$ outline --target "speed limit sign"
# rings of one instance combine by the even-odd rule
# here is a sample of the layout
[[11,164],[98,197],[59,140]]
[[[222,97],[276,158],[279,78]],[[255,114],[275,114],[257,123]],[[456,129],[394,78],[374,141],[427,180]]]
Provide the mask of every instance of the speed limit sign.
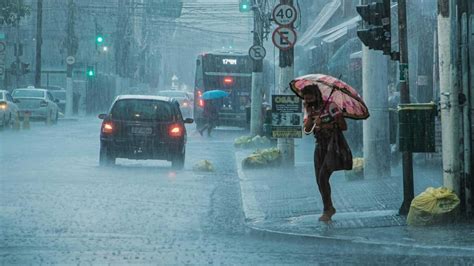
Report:
[[281,26],[287,26],[295,22],[297,17],[297,12],[295,8],[293,6],[285,4],[279,4],[274,8],[273,13],[273,18],[276,23]]

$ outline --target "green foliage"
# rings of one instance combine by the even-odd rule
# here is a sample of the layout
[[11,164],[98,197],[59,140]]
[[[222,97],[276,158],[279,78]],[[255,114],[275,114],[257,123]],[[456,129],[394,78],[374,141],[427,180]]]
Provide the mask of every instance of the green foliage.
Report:
[[30,15],[31,9],[30,5],[25,5],[23,0],[2,0],[0,3],[0,25],[16,26],[20,19],[26,16]]

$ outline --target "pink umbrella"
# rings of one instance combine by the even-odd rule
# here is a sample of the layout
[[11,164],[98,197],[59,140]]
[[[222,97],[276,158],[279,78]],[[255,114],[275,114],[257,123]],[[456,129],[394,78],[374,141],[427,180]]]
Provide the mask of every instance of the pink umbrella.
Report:
[[327,102],[329,101],[334,103],[340,107],[345,117],[353,119],[367,119],[369,116],[369,112],[367,107],[361,97],[356,90],[344,82],[331,76],[322,74],[311,74],[296,78],[290,82],[290,87],[295,94],[301,98],[303,98],[302,91],[303,88],[309,85],[317,85],[322,93],[323,101]]

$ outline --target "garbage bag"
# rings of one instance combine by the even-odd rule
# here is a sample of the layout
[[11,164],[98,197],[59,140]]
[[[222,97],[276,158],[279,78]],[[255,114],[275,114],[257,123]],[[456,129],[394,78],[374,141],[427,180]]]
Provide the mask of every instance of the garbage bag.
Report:
[[214,168],[211,162],[207,160],[202,160],[200,161],[199,161],[193,166],[193,170],[197,171],[201,171],[210,172],[214,171]]
[[425,225],[430,225],[444,223],[453,220],[455,211],[460,203],[458,196],[450,189],[443,187],[437,188],[429,187],[412,201],[407,219],[407,224],[416,226]]
[[254,152],[243,160],[242,163],[242,167],[245,168],[260,168],[268,166],[278,165],[280,162],[281,157],[281,153],[279,149],[277,148],[268,148],[270,149],[258,150]]

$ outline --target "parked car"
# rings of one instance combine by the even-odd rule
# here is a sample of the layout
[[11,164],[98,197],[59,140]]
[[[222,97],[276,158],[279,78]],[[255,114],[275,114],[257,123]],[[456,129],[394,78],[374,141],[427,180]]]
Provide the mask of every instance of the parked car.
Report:
[[12,95],[16,104],[18,105],[19,109],[19,114],[22,119],[24,116],[25,112],[30,112],[30,119],[39,119],[47,121],[57,122],[59,115],[59,109],[57,104],[60,100],[55,99],[49,91],[45,89],[40,89],[32,87],[27,87],[29,88],[15,89],[12,94]]
[[117,97],[112,104],[108,113],[99,115],[99,119],[103,119],[100,135],[100,150],[99,161],[101,166],[110,165],[115,164],[116,158],[139,159],[154,159],[172,161],[172,168],[181,169],[184,167],[185,155],[185,148],[187,137],[185,123],[194,123],[192,118],[183,119],[179,106],[178,101],[172,98],[166,97],[142,95],[123,95]]
[[184,117],[192,117],[193,104],[193,100],[192,99],[187,92],[183,91],[169,90],[165,90],[163,91],[159,91],[157,95],[160,96],[166,97],[170,97],[175,99],[179,101],[181,111]]
[[19,120],[19,111],[18,107],[14,102],[14,100],[9,92],[5,90],[0,90],[0,129],[2,129],[9,126],[12,126],[14,122]]
[[51,85],[44,88],[47,89],[52,94],[55,99],[59,100],[59,102],[57,104],[60,110],[60,112],[65,113],[66,99],[66,90],[63,88],[59,86],[57,86]]

